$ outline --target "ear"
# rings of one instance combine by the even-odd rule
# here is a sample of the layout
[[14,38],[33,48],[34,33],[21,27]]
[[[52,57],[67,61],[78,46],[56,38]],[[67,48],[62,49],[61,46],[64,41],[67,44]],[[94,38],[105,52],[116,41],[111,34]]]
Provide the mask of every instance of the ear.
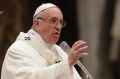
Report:
[[39,31],[39,21],[36,19],[34,19],[33,22],[33,26],[34,30]]

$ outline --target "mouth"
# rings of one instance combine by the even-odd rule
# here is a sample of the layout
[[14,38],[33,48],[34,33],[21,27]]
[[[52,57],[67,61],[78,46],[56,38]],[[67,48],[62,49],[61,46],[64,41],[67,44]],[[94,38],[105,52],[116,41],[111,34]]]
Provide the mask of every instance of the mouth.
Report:
[[59,32],[55,32],[54,34],[53,32],[53,35],[58,36],[61,34]]

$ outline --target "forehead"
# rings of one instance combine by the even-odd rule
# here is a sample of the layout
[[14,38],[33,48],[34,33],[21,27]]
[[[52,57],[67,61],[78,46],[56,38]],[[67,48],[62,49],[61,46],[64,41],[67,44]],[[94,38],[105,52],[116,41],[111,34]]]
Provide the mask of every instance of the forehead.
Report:
[[55,8],[51,8],[44,10],[41,14],[41,15],[48,18],[53,17],[63,18],[63,15],[60,9],[58,8],[57,8],[53,7]]

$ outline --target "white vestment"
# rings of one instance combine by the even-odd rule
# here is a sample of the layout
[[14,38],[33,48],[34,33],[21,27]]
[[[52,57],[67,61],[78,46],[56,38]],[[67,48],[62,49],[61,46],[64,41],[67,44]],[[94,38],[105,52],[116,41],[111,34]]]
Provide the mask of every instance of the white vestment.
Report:
[[30,35],[26,33],[21,32],[15,42],[11,45],[6,54],[3,64],[2,68],[1,79],[81,79],[81,78],[73,66],[72,68],[69,67],[68,58],[67,54],[57,45],[56,44],[54,45],[56,52],[57,53],[55,53],[49,49],[41,43],[37,41],[36,40],[35,38]]

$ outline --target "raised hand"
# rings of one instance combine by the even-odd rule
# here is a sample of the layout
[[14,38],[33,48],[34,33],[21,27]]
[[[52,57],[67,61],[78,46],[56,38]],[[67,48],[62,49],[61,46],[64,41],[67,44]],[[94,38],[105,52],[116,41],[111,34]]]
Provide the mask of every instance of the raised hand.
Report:
[[68,60],[70,67],[76,64],[77,60],[79,60],[79,59],[84,57],[88,55],[89,54],[85,52],[88,47],[86,44],[86,42],[82,40],[78,40],[80,41],[76,41],[71,48],[70,51],[69,55]]

